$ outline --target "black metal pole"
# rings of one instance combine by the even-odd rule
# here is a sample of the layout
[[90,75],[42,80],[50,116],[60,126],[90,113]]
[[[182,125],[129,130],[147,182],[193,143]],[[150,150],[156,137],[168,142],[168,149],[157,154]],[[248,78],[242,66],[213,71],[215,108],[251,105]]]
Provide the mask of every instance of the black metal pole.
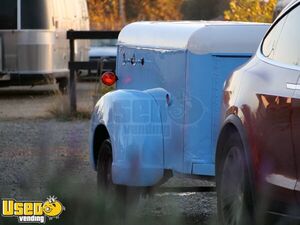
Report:
[[[70,106],[70,111],[72,114],[77,112],[76,87],[76,81],[75,72],[74,68],[70,68],[69,86],[69,90]],[[71,63],[75,61],[75,43],[74,45],[75,40],[72,38],[70,38],[70,61]]]
[[[76,71],[83,69],[90,69],[95,67],[92,62],[75,62],[75,40],[101,39],[117,39],[119,35],[120,31],[78,31],[71,30],[67,31],[67,39],[69,40],[70,48],[70,54],[69,69],[70,71],[68,87],[70,106],[70,111],[72,114],[77,112],[76,85]],[[96,68],[97,70],[98,68],[98,64]]]

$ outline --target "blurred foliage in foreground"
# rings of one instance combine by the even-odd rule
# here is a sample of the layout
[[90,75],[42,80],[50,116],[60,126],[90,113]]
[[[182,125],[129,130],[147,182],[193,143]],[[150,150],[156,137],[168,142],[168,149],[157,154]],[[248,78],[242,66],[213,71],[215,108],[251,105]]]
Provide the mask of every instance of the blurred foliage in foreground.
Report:
[[[187,217],[186,219],[177,212],[171,201],[169,207],[174,209],[171,215],[155,215],[155,213],[150,210],[151,206],[146,199],[139,201],[137,200],[125,203],[111,193],[103,191],[99,192],[93,189],[93,184],[89,183],[82,184],[78,179],[74,177],[57,180],[53,180],[49,181],[45,190],[42,191],[45,193],[37,193],[37,192],[29,194],[31,189],[22,188],[22,193],[27,193],[28,198],[17,198],[18,201],[29,200],[43,201],[47,197],[55,195],[62,204],[64,205],[65,209],[57,219],[50,220],[46,218],[47,224],[80,225],[133,225],[170,225],[168,224],[177,225],[186,224]],[[18,220],[16,217],[7,218],[1,218],[1,224],[10,225],[16,225]]]
[[258,22],[272,22],[274,13],[275,5],[276,7],[277,0],[231,0],[229,6],[230,8],[224,12],[224,16],[225,20],[241,21]]

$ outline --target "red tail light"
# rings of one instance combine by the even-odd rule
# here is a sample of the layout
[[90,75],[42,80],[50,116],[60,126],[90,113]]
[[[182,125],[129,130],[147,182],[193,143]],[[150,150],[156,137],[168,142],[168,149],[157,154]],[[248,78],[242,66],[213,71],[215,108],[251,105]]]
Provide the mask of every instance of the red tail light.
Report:
[[113,85],[117,82],[118,78],[115,74],[116,73],[110,72],[106,72],[102,75],[101,79],[102,83],[108,86],[112,86]]

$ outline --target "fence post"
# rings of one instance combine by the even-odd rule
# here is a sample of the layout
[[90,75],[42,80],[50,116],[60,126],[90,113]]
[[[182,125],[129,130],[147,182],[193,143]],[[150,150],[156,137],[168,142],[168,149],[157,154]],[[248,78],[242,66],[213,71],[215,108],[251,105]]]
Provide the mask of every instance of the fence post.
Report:
[[[72,114],[77,112],[77,108],[76,89],[76,73],[74,69],[75,68],[70,68],[69,86],[69,90],[70,106],[70,113]],[[75,41],[73,37],[71,37],[70,40],[70,61],[72,64],[75,60]]]
[[[76,85],[76,76],[77,70],[81,70],[84,69],[88,70],[94,67],[91,66],[93,65],[88,66],[86,65],[92,62],[86,62],[83,64],[78,63],[80,62],[75,62],[75,42],[76,40],[97,39],[117,39],[120,32],[121,31],[80,31],[68,30],[67,33],[67,38],[69,41],[70,53],[69,70],[70,72],[68,86],[69,97],[70,107],[70,113],[73,114],[77,112],[77,106]],[[99,67],[95,68],[93,69],[98,69]]]

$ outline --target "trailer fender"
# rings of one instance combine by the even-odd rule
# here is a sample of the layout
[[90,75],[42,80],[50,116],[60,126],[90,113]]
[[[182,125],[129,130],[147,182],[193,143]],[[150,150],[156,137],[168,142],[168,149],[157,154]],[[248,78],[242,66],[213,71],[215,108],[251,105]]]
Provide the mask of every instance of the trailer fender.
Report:
[[146,91],[122,90],[115,91],[107,94],[100,99],[95,108],[92,118],[90,141],[90,153],[93,165],[96,166],[96,160],[94,156],[93,138],[95,131],[98,126],[103,126],[107,129],[112,145],[113,155],[112,174],[114,183],[119,185],[136,186],[152,186],[159,182],[163,177],[164,171],[163,146],[163,139],[162,112],[164,105],[161,99],[165,99],[168,93],[162,89],[154,89]]

